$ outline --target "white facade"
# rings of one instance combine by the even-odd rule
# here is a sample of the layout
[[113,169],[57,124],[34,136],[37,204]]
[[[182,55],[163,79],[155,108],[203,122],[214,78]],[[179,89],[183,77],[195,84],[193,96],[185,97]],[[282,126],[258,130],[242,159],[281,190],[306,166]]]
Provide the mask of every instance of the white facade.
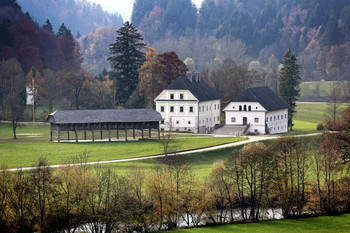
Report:
[[212,131],[215,125],[220,124],[220,100],[199,101],[189,90],[175,90],[165,89],[159,94],[155,100],[156,105],[156,109],[161,115],[163,119],[160,125],[160,129],[169,130],[171,125],[172,130],[193,132],[196,133],[208,133]]
[[258,102],[232,102],[223,110],[225,113],[225,121],[226,125],[235,125],[239,126],[246,125],[251,125],[248,129],[247,133],[262,134],[266,134],[266,125],[270,134],[283,133],[288,132],[288,109],[283,109],[272,111],[268,111]]

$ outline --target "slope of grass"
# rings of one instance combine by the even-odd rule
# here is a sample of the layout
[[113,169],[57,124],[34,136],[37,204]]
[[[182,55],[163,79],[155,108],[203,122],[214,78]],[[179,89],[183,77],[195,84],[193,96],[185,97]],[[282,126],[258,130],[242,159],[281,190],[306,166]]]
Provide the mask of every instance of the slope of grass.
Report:
[[[71,143],[41,142],[4,143],[0,144],[0,160],[2,164],[7,164],[9,168],[20,167],[25,167],[30,166],[36,163],[39,157],[43,156],[47,158],[49,164],[58,164],[64,162],[72,161],[73,157],[85,151],[89,152],[89,161],[99,161],[119,159],[139,157],[164,153],[159,141],[155,140],[148,140],[146,141],[130,141],[126,142],[122,141],[114,142],[101,142]],[[178,150],[186,150],[216,145],[242,140],[241,138],[194,138],[181,138],[174,140]]]
[[337,216],[325,216],[309,218],[292,220],[288,220],[268,221],[256,223],[232,224],[208,227],[204,227],[188,229],[180,229],[168,232],[175,232],[204,233],[208,232],[213,233],[220,232],[241,232],[278,233],[282,232],[285,233],[301,233],[299,232],[307,233],[311,233],[315,232],[322,233],[330,233],[328,232],[337,233],[350,232],[350,214],[344,214]]

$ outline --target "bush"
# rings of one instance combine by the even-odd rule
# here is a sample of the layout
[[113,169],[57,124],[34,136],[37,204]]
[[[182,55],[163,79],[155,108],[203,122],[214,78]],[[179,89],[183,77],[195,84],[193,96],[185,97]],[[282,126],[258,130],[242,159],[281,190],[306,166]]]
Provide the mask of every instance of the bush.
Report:
[[321,123],[320,122],[317,126],[317,131],[323,131],[324,129],[324,125]]

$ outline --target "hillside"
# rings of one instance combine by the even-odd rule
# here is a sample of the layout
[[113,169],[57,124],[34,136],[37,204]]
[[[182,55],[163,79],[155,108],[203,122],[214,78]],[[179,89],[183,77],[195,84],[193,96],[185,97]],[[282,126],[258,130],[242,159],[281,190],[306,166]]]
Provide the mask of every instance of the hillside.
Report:
[[18,0],[19,5],[22,7],[23,12],[28,12],[32,17],[36,21],[41,25],[45,23],[48,18],[52,24],[55,32],[63,22],[72,32],[74,36],[79,32],[80,34],[85,35],[100,27],[111,25],[118,27],[122,26],[123,20],[120,14],[110,14],[102,8],[100,4],[92,4],[86,0]]
[[[198,71],[207,68],[215,68],[215,63],[225,58],[232,58],[239,63],[244,63],[248,65],[250,61],[258,60],[262,67],[278,64],[287,48],[291,48],[298,57],[302,67],[301,71],[303,79],[307,81],[332,80],[345,80],[349,79],[350,68],[349,64],[350,50],[350,6],[348,0],[325,0],[321,1],[313,0],[248,0],[244,1],[234,0],[204,0],[199,10],[190,0],[136,0],[133,8],[132,21],[143,33],[145,40],[160,52],[175,50],[183,60],[190,55],[195,61]],[[241,57],[234,57],[237,52],[241,52]],[[230,44],[242,43],[238,47]],[[244,61],[239,60],[243,57]]]

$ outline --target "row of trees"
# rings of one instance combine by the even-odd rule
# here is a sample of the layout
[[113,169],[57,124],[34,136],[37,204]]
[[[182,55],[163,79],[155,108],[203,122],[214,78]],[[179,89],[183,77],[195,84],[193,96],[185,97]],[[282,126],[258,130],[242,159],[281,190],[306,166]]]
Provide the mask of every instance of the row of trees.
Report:
[[40,159],[35,169],[28,172],[20,171],[13,173],[3,167],[0,171],[0,230],[4,232],[26,232],[37,231],[41,232],[60,231],[74,232],[78,229],[91,232],[111,232],[115,230],[126,232],[136,231],[140,232],[175,228],[181,226],[197,226],[205,223],[212,224],[248,220],[256,221],[268,218],[274,218],[281,214],[285,218],[300,216],[307,214],[333,214],[350,210],[350,180],[348,163],[350,142],[340,143],[343,136],[348,139],[350,108],[346,108],[338,122],[338,133],[326,133],[319,138],[302,138],[283,137],[268,146],[261,143],[248,144],[241,149],[235,149],[226,161],[215,162],[205,179],[197,178],[190,166],[186,164],[186,157],[178,156],[171,156],[161,159],[163,166],[155,168],[148,172],[136,167],[131,169],[126,175],[120,175],[97,164],[93,169],[86,166],[88,152],[82,153],[73,160],[78,166],[64,165],[54,170],[49,167],[44,159]]

